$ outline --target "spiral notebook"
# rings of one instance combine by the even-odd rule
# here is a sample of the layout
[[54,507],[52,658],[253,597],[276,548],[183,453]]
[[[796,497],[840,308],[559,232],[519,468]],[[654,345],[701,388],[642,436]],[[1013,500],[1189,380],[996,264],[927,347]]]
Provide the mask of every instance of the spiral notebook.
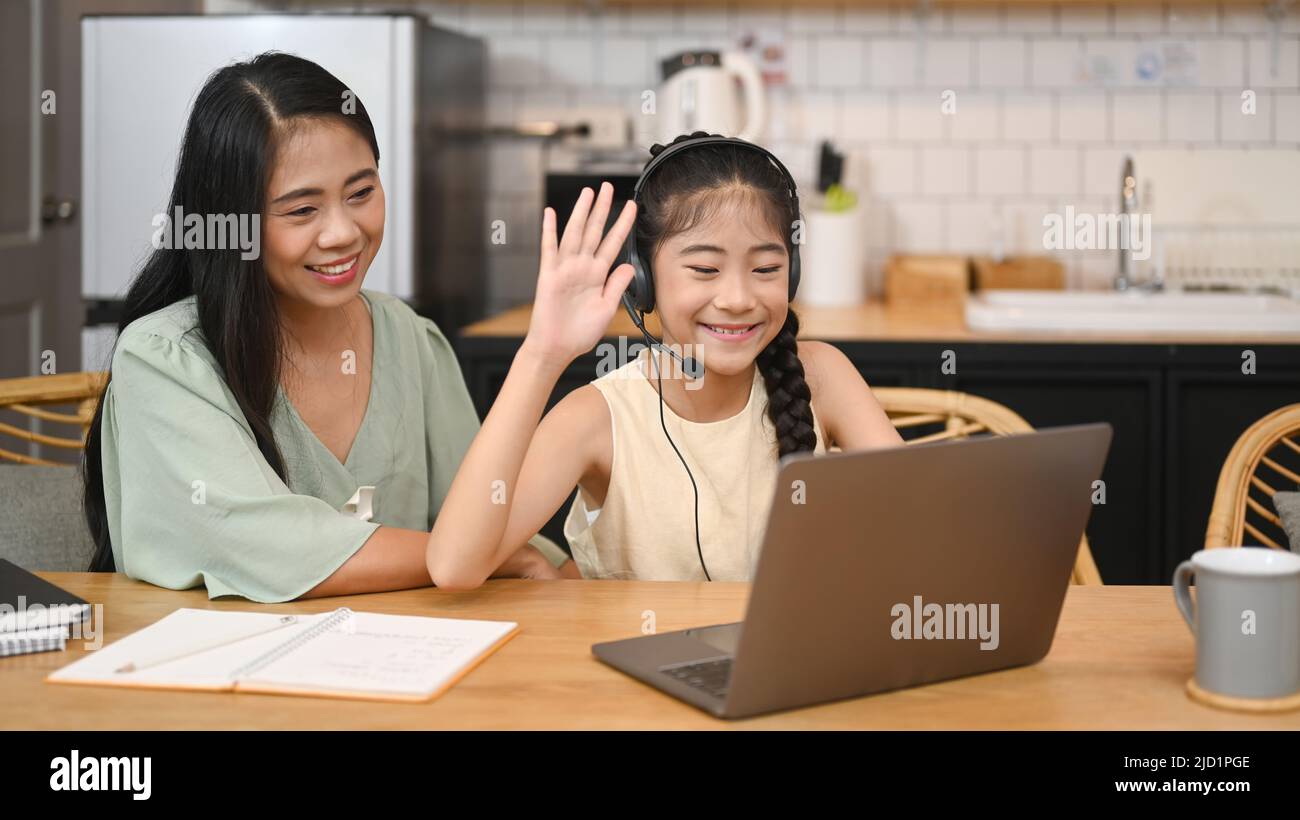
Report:
[[289,616],[259,612],[182,609],[47,676],[48,683],[216,691],[253,692],[310,696],[420,702],[437,697],[517,633],[517,623],[364,613],[342,608],[327,613]]
[[69,634],[69,626],[56,626],[44,628],[26,630],[22,632],[0,632],[0,657],[50,651],[64,650]]

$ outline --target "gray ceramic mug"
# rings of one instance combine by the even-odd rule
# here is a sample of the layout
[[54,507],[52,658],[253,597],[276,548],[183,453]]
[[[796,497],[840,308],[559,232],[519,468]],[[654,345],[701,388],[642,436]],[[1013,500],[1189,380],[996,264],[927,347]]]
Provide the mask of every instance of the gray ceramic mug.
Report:
[[[1235,697],[1258,698],[1284,697],[1300,690],[1300,555],[1272,549],[1239,547],[1198,551],[1178,566],[1173,578],[1174,599],[1196,638],[1196,682],[1203,690]],[[1189,585],[1195,575],[1197,594],[1194,606]]]

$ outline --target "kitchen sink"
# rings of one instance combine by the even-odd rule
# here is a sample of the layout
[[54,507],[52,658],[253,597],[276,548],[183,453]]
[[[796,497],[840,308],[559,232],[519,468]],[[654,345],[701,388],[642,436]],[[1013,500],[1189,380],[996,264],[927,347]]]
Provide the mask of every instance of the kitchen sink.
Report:
[[1092,331],[1119,331],[1139,333],[1300,333],[1300,300],[1277,295],[1241,293],[1115,291],[990,290],[971,294],[966,301],[966,321],[971,330]]

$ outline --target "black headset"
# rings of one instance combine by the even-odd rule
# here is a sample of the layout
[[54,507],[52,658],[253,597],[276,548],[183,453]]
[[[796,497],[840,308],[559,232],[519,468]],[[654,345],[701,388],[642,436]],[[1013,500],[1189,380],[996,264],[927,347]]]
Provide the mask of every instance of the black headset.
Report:
[[[653,271],[647,262],[643,262],[637,250],[635,223],[626,240],[626,260],[633,267],[634,275],[622,297],[623,306],[651,349],[662,350],[680,363],[686,376],[695,379],[702,377],[704,369],[691,357],[683,357],[651,336],[644,326],[644,313],[654,310],[655,302]],[[665,148],[648,162],[635,185],[632,200],[636,203],[638,219],[642,212],[641,191],[650,175],[668,159],[686,150],[709,145],[733,145],[755,151],[777,168],[786,182],[796,218],[800,218],[796,185],[786,167],[770,152],[760,146],[741,139],[714,135],[700,135],[686,139]],[[692,484],[694,500],[694,516],[697,553],[707,581],[712,579],[703,557],[699,531],[699,496],[698,487],[685,460],[667,430],[663,409],[662,377],[655,357],[651,356],[651,361],[656,363],[655,371],[659,393],[661,426],[668,441],[681,462]],[[799,284],[800,270],[798,243],[791,241],[788,301],[793,301]]]
[[[690,138],[667,147],[647,163],[635,185],[632,198],[636,204],[638,216],[642,213],[642,189],[652,174],[669,159],[687,150],[710,145],[732,145],[753,151],[775,166],[785,181],[797,219],[800,215],[796,184],[785,166],[768,149],[738,138],[710,135]],[[626,261],[632,265],[634,274],[624,296],[624,303],[629,312],[636,311],[643,314],[654,310],[655,294],[651,260],[642,260],[637,246],[635,225],[625,241]],[[800,265],[798,243],[791,241],[788,301],[794,301],[800,278]]]

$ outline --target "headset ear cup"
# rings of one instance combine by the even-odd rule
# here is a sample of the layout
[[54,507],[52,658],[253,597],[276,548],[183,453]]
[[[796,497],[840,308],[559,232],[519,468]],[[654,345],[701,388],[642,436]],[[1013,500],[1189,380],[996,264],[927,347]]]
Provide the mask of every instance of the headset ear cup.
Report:
[[626,290],[632,306],[639,312],[646,313],[653,309],[653,285],[639,258],[633,257],[628,260],[633,268],[633,275]]
[[647,277],[636,247],[634,238],[635,226],[634,226],[626,241],[624,259],[633,269],[633,276],[626,289],[624,302],[628,309],[644,313],[646,310],[643,306],[646,299],[646,289],[645,284]]
[[643,313],[648,313],[654,310],[656,300],[653,274],[642,265],[641,270],[642,296],[640,304]]
[[788,301],[793,303],[800,281],[800,259],[798,245],[794,244],[791,255],[788,294]]
[[634,275],[628,286],[628,292],[637,311],[643,314],[653,310],[655,300],[652,276],[639,251],[635,244],[635,225],[632,232],[628,238],[626,259],[633,268]]

